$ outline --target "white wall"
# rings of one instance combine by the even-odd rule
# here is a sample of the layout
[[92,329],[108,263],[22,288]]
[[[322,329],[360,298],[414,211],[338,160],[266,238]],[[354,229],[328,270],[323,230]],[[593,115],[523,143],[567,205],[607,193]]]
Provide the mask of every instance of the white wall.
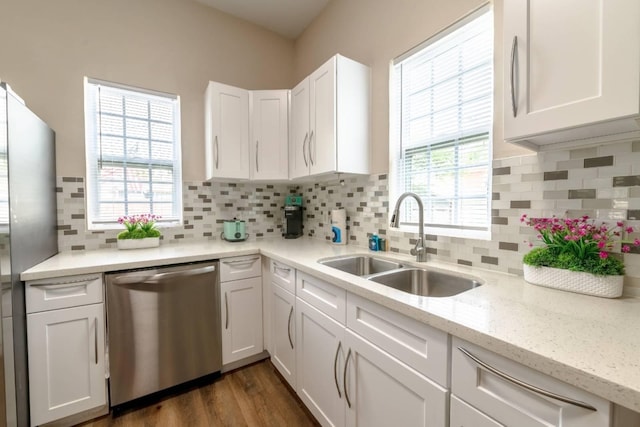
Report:
[[293,80],[293,41],[190,0],[3,0],[0,12],[0,77],[25,99],[30,107],[57,132],[57,176],[85,176],[83,94],[83,77],[87,76],[180,95],[182,111],[183,178],[187,181],[204,179],[204,106],[203,95],[209,79],[247,88],[273,89],[290,87]]
[[[404,52],[424,41],[486,2],[482,0],[333,0],[322,13],[295,42],[295,81],[298,82],[335,53],[340,53],[372,67],[372,96],[373,140],[372,173],[388,172],[389,113],[388,90],[390,61]],[[494,4],[496,29],[494,111],[494,158],[502,158],[527,153],[524,149],[504,143],[502,139],[502,71],[501,48],[502,39],[501,26],[501,0],[496,0]]]

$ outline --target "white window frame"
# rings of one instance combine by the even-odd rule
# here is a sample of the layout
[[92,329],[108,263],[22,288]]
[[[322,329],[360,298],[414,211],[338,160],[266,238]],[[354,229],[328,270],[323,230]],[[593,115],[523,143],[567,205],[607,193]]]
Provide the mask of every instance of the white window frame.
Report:
[[[137,96],[141,95],[150,99],[157,98],[171,99],[173,103],[173,153],[172,170],[173,178],[171,182],[173,186],[173,212],[171,216],[163,215],[158,222],[158,226],[178,225],[182,224],[183,216],[182,183],[181,141],[180,112],[180,97],[176,95],[85,77],[84,82],[85,130],[86,182],[86,218],[88,230],[99,230],[122,229],[117,216],[111,220],[101,220],[98,213],[99,195],[98,184],[99,169],[105,160],[103,156],[101,136],[96,128],[100,125],[96,122],[96,111],[92,93],[98,87],[103,87],[132,92]],[[126,152],[122,161],[126,164]],[[150,173],[148,182],[153,183]],[[124,204],[130,203],[125,196]],[[123,212],[119,216],[126,215],[130,212]],[[148,165],[157,164],[149,160]],[[151,134],[148,140],[152,142]],[[124,181],[126,186],[126,177]]]
[[[398,77],[396,70],[397,65],[428,48],[452,33],[481,16],[487,13],[493,14],[492,6],[488,2],[429,39],[392,60],[390,64],[389,97],[389,103],[390,119],[389,123],[390,141],[389,164],[389,218],[401,193],[412,190],[406,188],[404,182],[400,182],[400,168],[404,167],[402,159],[403,155],[402,142],[402,108]],[[487,159],[486,227],[469,227],[429,223],[427,216],[427,210],[428,200],[422,199],[425,206],[425,220],[424,229],[426,234],[486,240],[491,240],[491,229],[492,163],[493,119],[487,130],[489,141]],[[418,223],[400,222],[399,232],[418,232]],[[414,203],[413,209],[418,207],[412,199],[406,199],[400,211],[401,215],[405,209],[410,209],[410,203]],[[492,89],[491,117],[493,117],[494,102]],[[492,80],[495,71],[492,64]],[[434,144],[430,147],[439,146]]]

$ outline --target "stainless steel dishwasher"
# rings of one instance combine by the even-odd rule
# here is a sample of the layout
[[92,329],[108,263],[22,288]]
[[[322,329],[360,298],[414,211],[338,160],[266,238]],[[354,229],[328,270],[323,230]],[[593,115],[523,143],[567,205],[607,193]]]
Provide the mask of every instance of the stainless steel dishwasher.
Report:
[[222,363],[221,349],[220,300],[218,262],[204,262],[160,268],[106,274],[108,339],[110,371],[110,405],[114,407],[141,397],[220,371]]

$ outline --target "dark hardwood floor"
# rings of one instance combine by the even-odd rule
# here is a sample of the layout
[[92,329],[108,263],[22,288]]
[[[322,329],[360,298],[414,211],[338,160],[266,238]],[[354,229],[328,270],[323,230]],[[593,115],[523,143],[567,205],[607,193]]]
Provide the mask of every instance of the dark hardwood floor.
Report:
[[137,426],[198,427],[215,426],[246,427],[259,426],[320,426],[275,370],[269,359],[225,374],[212,383],[165,399],[149,406],[125,412],[117,417],[110,415],[81,424],[82,427],[96,427],[115,426],[122,427]]

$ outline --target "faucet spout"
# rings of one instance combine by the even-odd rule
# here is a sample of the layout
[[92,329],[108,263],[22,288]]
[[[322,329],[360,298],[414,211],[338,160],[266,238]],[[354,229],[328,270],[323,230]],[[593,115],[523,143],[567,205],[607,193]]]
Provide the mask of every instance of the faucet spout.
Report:
[[421,198],[416,194],[412,192],[404,192],[398,199],[393,211],[390,223],[390,227],[397,228],[399,227],[399,212],[402,202],[408,197],[415,199],[418,205],[419,211],[419,224],[418,239],[415,246],[411,251],[411,254],[416,256],[416,262],[427,262],[427,256],[424,235],[424,207]]

